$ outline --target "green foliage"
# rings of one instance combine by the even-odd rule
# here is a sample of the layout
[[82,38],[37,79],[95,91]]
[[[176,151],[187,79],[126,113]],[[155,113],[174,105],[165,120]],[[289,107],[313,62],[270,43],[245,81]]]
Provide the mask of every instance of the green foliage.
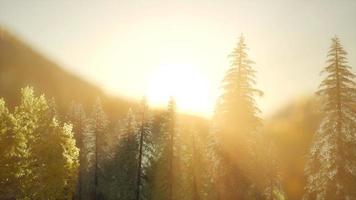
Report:
[[25,179],[24,175],[26,170],[24,160],[28,154],[26,138],[23,134],[19,132],[14,130],[17,121],[15,117],[8,110],[3,99],[0,99],[0,198],[6,199],[13,198],[19,196],[23,193],[23,186]]
[[49,107],[44,96],[36,97],[32,88],[27,87],[22,90],[22,97],[21,104],[15,108],[13,115],[7,110],[3,101],[0,101],[1,123],[1,129],[0,142],[7,145],[1,145],[1,165],[5,169],[1,169],[0,182],[2,190],[1,194],[1,199],[13,198],[20,199],[70,199],[75,187],[78,164],[78,149],[76,148],[71,125],[67,124],[61,124]]

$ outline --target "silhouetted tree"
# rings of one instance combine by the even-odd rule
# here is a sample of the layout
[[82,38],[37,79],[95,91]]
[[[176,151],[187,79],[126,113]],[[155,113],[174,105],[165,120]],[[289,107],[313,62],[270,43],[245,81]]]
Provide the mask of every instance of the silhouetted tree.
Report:
[[148,195],[143,193],[144,186],[148,184],[148,181],[145,181],[145,177],[147,177],[147,172],[149,167],[151,167],[151,163],[153,160],[153,147],[154,149],[152,138],[152,122],[147,103],[145,97],[142,101],[140,111],[140,122],[139,139],[138,160],[136,184],[136,200],[143,199]]
[[103,181],[104,175],[102,170],[102,166],[108,155],[108,126],[109,122],[105,113],[103,110],[100,99],[97,99],[93,106],[91,114],[88,120],[85,134],[87,135],[86,143],[88,151],[88,157],[93,175],[94,180],[93,181],[93,196],[96,200],[101,199],[103,194],[100,194],[100,186],[101,188],[100,182]]
[[176,199],[175,197],[179,196],[178,192],[177,184],[178,166],[178,155],[177,138],[176,115],[176,107],[175,102],[173,98],[171,98],[168,104],[168,108],[164,114],[157,149],[157,165],[155,169],[154,186],[153,199],[158,200],[171,200]]
[[184,190],[187,197],[183,199],[196,200],[202,200],[209,199],[208,194],[210,185],[208,172],[207,167],[208,162],[206,159],[206,139],[208,138],[203,138],[202,133],[198,131],[194,125],[188,128],[183,130],[186,134],[186,140],[184,143],[184,151],[182,152],[184,159],[183,173],[184,179]]
[[130,109],[127,114],[125,118],[122,122],[120,126],[119,136],[119,140],[114,157],[112,169],[114,178],[112,183],[113,191],[114,195],[112,199],[135,199],[137,169],[138,159],[139,140],[138,133],[139,129],[134,112]]
[[347,63],[346,52],[340,43],[339,39],[336,37],[332,39],[332,44],[328,56],[327,65],[323,71],[327,77],[323,80],[317,93],[322,99],[324,117],[320,125],[319,130],[315,133],[305,170],[307,181],[304,199],[321,199],[325,200],[338,199],[356,199],[356,151],[355,153],[356,145],[356,114],[352,107],[356,101],[355,96],[356,91],[354,79],[355,75],[351,72],[351,68]]
[[[76,144],[79,149],[80,149],[79,160],[79,165],[78,182],[76,194],[76,199],[81,200],[83,199],[83,196],[88,196],[88,191],[84,189],[87,184],[85,181],[85,177],[87,173],[88,168],[87,157],[86,152],[87,152],[84,146],[85,129],[87,121],[87,119],[86,114],[82,105],[80,104],[75,104],[73,101],[70,106],[69,111],[67,116],[67,120],[71,122],[73,126],[73,131],[75,134],[74,136],[76,140]],[[85,193],[87,194],[82,194]]]
[[222,83],[222,94],[218,101],[216,108],[214,119],[214,137],[216,141],[214,149],[216,155],[214,159],[216,163],[215,170],[216,187],[218,194],[218,199],[224,200],[237,199],[247,199],[256,198],[261,195],[257,190],[258,186],[254,181],[249,178],[250,174],[257,169],[251,169],[251,166],[255,165],[255,159],[258,131],[261,126],[261,119],[259,116],[260,111],[257,106],[255,100],[255,95],[262,95],[262,92],[254,87],[255,81],[255,75],[256,71],[252,68],[253,61],[248,58],[246,44],[243,36],[241,36],[236,47],[230,55],[231,61],[231,67],[226,73]]

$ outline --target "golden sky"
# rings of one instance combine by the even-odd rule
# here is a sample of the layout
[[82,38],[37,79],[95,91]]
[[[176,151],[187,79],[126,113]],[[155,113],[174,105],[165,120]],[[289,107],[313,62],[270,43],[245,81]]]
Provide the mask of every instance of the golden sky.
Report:
[[302,95],[309,95],[317,89],[320,79],[319,73],[324,66],[331,36],[338,35],[349,53],[349,60],[355,72],[356,58],[356,0],[272,0],[268,1],[262,0],[189,0],[173,1],[169,0],[95,1],[86,0],[68,1],[34,0],[30,1],[12,0],[0,0],[0,24],[14,32],[43,53],[62,65],[68,70],[94,82],[110,93],[135,98],[147,95],[153,105],[163,105],[170,95],[175,96],[180,110],[204,115],[211,115],[219,90],[219,84],[229,65],[227,56],[235,45],[241,32],[245,35],[250,57],[256,64],[258,87],[266,93],[258,102],[264,114],[269,114],[289,100]]

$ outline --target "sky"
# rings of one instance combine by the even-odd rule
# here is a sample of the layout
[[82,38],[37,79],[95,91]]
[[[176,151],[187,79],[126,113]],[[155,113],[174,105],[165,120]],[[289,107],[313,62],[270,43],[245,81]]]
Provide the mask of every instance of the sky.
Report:
[[163,106],[170,95],[176,97],[177,105],[181,111],[208,116],[212,115],[216,99],[220,91],[220,84],[224,74],[229,67],[228,55],[236,45],[239,35],[244,34],[249,50],[249,56],[255,63],[257,86],[266,94],[257,100],[265,117],[293,99],[312,94],[317,90],[321,77],[320,72],[325,65],[327,51],[332,37],[338,35],[349,54],[349,62],[355,73],[356,57],[356,0],[226,0],[133,0],[129,1],[117,0],[96,1],[92,0],[61,1],[47,0],[0,0],[0,24],[27,42],[33,47],[71,72],[91,81],[104,89],[108,93],[138,99],[145,94],[154,106]]

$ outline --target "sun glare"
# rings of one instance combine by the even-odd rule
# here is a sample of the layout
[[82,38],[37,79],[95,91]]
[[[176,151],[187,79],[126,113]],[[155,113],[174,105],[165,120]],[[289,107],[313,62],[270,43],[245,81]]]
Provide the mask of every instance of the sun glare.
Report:
[[201,72],[196,69],[193,65],[185,64],[170,64],[166,65],[162,65],[156,68],[151,74],[149,78],[149,82],[147,91],[147,95],[149,100],[153,105],[162,106],[166,105],[170,96],[174,97],[177,103],[177,107],[179,111],[191,113],[204,115],[208,114],[210,110],[209,103],[205,102],[210,102],[209,89],[209,81],[203,76]]

